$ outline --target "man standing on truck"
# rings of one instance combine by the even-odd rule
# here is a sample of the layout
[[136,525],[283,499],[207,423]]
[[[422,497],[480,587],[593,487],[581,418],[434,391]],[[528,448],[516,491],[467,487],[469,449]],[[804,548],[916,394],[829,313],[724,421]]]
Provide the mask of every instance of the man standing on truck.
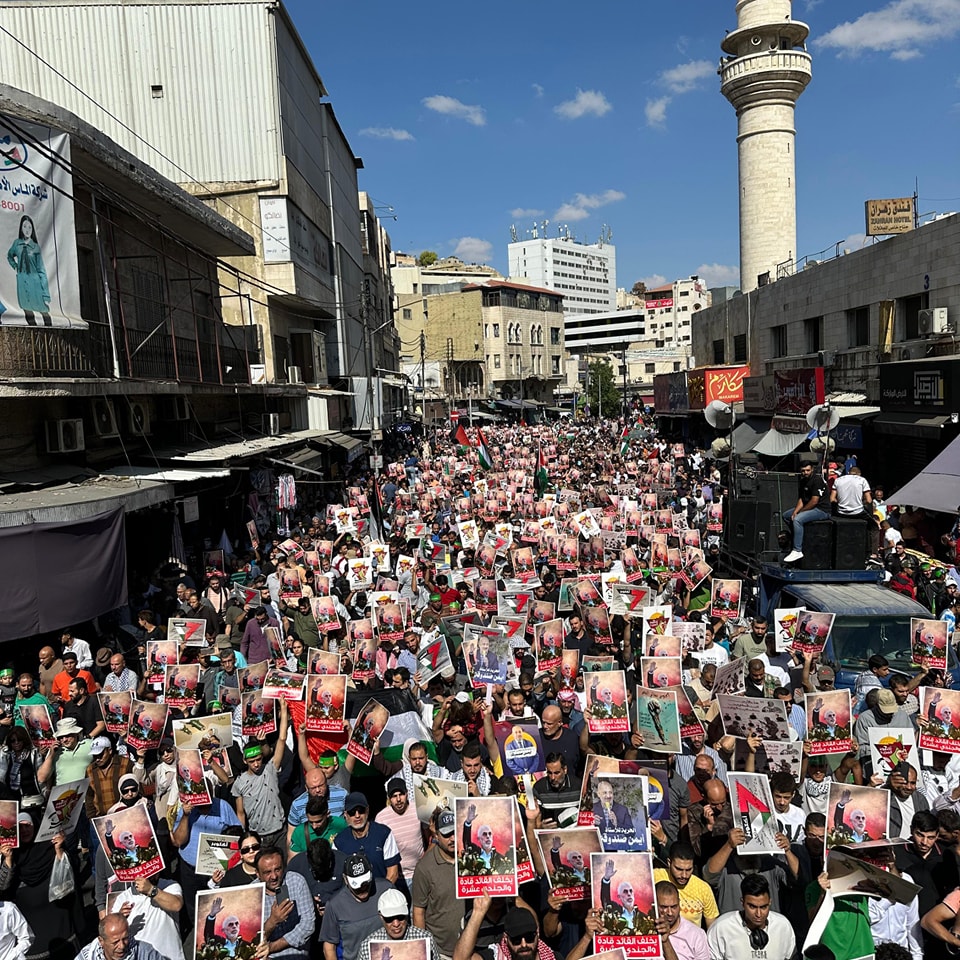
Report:
[[812,463],[804,463],[801,467],[798,485],[798,500],[794,509],[783,514],[783,519],[792,525],[793,533],[793,549],[784,559],[784,563],[793,563],[803,558],[803,542],[804,528],[806,524],[829,519],[829,514],[823,510],[820,504],[827,491],[827,484],[822,475]]

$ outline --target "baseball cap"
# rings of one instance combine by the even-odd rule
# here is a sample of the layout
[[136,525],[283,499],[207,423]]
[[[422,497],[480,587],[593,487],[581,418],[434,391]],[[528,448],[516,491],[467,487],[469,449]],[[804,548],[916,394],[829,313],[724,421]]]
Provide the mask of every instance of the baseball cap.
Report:
[[90,748],[90,756],[98,756],[107,750],[112,748],[112,743],[109,738],[102,736],[97,736],[92,742]]
[[835,672],[830,666],[821,666],[817,672],[817,678],[821,680],[826,680],[831,681],[835,680]]
[[504,930],[510,940],[516,943],[521,936],[531,938],[538,933],[538,925],[532,914],[525,909],[513,907],[507,912],[503,919]]
[[372,881],[373,877],[371,863],[363,853],[357,853],[352,855],[346,860],[344,868],[344,877],[349,887],[355,890]]
[[61,655],[61,660],[64,662],[71,660],[78,663],[78,657],[76,653],[72,651],[66,651]]
[[405,897],[397,889],[387,889],[379,898],[377,902],[378,913],[384,918],[401,917],[399,916],[407,917],[409,914],[409,908]]
[[407,789],[405,781],[401,777],[392,778],[387,785],[386,794],[388,798],[396,792],[406,793]]
[[889,689],[881,689],[877,697],[877,708],[879,712],[885,715],[890,716],[894,715],[899,709],[895,696]]
[[345,799],[343,808],[346,813],[357,808],[369,809],[369,804],[367,798],[363,793],[355,791],[348,794]]
[[455,831],[455,817],[453,812],[449,810],[445,810],[439,814],[437,821],[437,828],[440,835],[449,836]]

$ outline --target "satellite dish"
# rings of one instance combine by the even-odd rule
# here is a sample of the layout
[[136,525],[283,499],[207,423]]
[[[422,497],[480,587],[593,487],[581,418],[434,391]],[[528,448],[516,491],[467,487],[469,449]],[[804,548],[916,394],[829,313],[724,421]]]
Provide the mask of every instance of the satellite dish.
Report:
[[806,421],[810,428],[822,432],[828,432],[834,429],[839,423],[841,418],[839,412],[834,408],[828,404],[819,404],[810,408],[806,415]]
[[731,404],[718,400],[712,400],[704,410],[704,415],[708,424],[716,430],[723,432],[731,430],[736,421],[736,416]]

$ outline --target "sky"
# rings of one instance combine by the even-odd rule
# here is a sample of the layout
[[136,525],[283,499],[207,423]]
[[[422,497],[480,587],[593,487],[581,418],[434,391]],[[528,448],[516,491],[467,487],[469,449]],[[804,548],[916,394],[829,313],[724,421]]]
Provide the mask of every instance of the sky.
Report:
[[[596,243],[605,224],[612,228],[620,288],[641,279],[651,285],[697,273],[712,285],[737,283],[739,256],[735,111],[719,92],[718,64],[724,32],[736,27],[735,0],[592,0],[488,0],[483,4],[418,5],[372,0],[350,3],[284,0],[313,59],[354,152],[364,160],[359,186],[374,198],[396,252],[430,251],[494,265],[506,274],[511,224],[523,238],[535,222],[547,220],[550,237],[565,223],[578,240]],[[814,77],[797,106],[798,255],[862,247],[865,199],[910,196],[919,183],[920,213],[960,211],[960,0],[793,0],[793,18],[809,24]]]

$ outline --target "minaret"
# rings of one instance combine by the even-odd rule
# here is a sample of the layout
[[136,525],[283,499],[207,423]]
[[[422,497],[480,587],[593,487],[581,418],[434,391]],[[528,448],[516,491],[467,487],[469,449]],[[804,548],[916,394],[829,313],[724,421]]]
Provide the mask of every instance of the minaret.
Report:
[[811,56],[805,51],[808,25],[791,19],[791,0],[738,0],[736,7],[738,22],[737,29],[727,34],[721,46],[726,55],[720,63],[721,91],[737,111],[740,206],[740,287],[745,292],[758,287],[758,277],[768,274],[770,283],[778,279],[778,264],[783,273],[792,273],[796,258],[795,103],[812,77]]

